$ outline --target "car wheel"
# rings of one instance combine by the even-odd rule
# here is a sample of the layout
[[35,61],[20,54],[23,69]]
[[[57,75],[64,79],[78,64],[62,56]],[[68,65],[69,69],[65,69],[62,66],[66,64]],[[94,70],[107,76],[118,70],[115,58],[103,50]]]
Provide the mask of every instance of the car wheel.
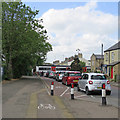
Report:
[[107,95],[111,95],[111,91],[107,91],[106,93]]
[[77,85],[77,91],[80,91],[79,85]]
[[86,88],[86,94],[89,95],[90,95],[90,92],[88,88]]

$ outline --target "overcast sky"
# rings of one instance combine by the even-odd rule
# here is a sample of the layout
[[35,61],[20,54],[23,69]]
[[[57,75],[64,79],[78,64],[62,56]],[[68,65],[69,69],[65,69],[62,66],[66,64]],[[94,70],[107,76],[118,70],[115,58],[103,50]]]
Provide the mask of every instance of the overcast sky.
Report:
[[48,32],[49,40],[53,47],[53,51],[49,52],[47,55],[47,61],[45,62],[51,62],[51,64],[54,60],[58,60],[62,61],[67,57],[73,56],[78,53],[75,50],[79,48],[81,53],[82,53],[84,58],[89,59],[93,53],[97,54],[101,54],[101,44],[103,43],[104,47],[104,51],[116,43],[118,42],[118,3],[116,2],[103,2],[105,3],[97,2],[82,2],[78,3],[72,2],[74,3],[66,2],[62,2],[58,3],[48,2],[44,3],[38,2],[27,2],[29,3],[24,3],[30,6],[34,9],[39,9],[40,11],[37,17],[39,19],[43,18],[43,24]]

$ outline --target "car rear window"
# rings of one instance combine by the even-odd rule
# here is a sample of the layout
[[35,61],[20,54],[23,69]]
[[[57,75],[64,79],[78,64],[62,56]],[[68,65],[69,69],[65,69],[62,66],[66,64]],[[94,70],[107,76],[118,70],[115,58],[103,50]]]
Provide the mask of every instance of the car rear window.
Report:
[[81,74],[79,73],[69,73],[69,76],[81,76]]
[[104,75],[93,75],[92,74],[91,79],[98,80],[106,80],[106,76]]

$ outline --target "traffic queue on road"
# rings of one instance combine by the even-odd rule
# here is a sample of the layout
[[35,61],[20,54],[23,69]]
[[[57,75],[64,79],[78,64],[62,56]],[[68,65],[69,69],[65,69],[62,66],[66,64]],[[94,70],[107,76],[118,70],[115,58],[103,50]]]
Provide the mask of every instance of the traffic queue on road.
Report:
[[102,93],[102,85],[105,84],[106,94],[109,95],[111,94],[111,88],[109,80],[108,81],[106,76],[107,75],[105,75],[101,73],[81,73],[78,71],[56,71],[58,72],[54,71],[50,71],[46,72],[42,75],[45,77],[53,78],[54,79],[59,82],[63,82],[61,83],[67,86],[71,86],[69,85],[74,84],[76,87],[77,85],[77,91],[86,91],[84,92],[88,95],[94,93],[92,92],[97,92]]

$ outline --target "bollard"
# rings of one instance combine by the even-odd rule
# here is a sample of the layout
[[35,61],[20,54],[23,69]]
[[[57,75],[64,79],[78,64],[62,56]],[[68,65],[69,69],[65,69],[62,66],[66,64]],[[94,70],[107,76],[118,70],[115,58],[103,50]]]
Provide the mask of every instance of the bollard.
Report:
[[106,105],[107,104],[106,101],[106,94],[105,83],[103,83],[102,86],[102,105]]
[[74,85],[75,84],[71,83],[71,99],[74,99]]
[[51,96],[55,95],[54,94],[54,82],[52,82],[51,85]]

